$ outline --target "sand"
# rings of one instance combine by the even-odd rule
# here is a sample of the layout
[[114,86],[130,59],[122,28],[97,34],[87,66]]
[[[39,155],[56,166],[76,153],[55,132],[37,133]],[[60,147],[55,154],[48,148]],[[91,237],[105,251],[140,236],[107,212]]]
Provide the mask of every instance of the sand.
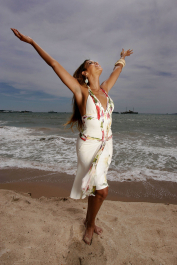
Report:
[[83,241],[84,227],[83,222],[86,212],[87,200],[73,200],[67,197],[37,198],[32,198],[28,193],[17,193],[13,191],[0,189],[0,196],[0,265],[11,265],[40,265],[46,264],[59,265],[90,265],[94,264],[103,265],[137,265],[142,264],[173,265],[177,265],[177,205],[170,204],[139,202],[134,202],[104,201],[103,205],[98,215],[97,224],[104,229],[102,236],[94,234],[91,246],[86,245]]
[[[75,175],[68,175],[64,173],[34,169],[24,168],[8,168],[6,169],[0,169],[0,189],[4,189],[11,190],[19,192],[30,192],[33,198],[39,198],[42,196],[49,197],[69,197],[72,186],[74,179]],[[109,193],[107,199],[109,200],[113,200],[129,202],[145,202],[164,203],[177,204],[177,182],[163,181],[159,181],[150,179],[146,181],[131,181],[131,179],[128,181],[121,182],[115,181],[108,181],[109,187]]]

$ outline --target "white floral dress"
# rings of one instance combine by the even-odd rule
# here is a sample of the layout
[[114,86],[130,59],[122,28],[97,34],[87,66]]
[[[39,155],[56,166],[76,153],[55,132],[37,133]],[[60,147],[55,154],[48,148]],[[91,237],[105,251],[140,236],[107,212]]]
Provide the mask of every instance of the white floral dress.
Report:
[[86,106],[86,114],[82,116],[82,120],[84,127],[77,140],[77,145],[76,145],[78,161],[77,166],[77,172],[71,192],[70,197],[76,199],[82,199],[90,195],[95,195],[95,191],[103,189],[108,186],[107,181],[106,175],[111,161],[113,148],[112,145],[112,133],[111,129],[112,119],[112,113],[114,108],[114,104],[112,100],[102,88],[107,97],[107,107],[105,111],[103,107],[100,102],[90,89],[88,88],[89,95],[88,96]]

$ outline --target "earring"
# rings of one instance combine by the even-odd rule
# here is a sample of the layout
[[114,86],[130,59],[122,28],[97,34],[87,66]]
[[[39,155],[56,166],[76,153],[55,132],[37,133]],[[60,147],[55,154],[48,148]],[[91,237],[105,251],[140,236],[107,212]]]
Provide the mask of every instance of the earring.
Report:
[[88,78],[86,77],[85,82],[87,85],[88,82]]

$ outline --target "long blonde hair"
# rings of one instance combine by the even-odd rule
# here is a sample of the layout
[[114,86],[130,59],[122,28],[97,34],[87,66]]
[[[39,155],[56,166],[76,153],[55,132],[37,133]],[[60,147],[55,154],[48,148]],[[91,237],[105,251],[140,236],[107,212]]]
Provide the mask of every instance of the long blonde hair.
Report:
[[[73,96],[72,100],[73,108],[73,112],[69,120],[65,125],[65,126],[70,125],[70,128],[73,129],[74,124],[80,132],[82,130],[83,126],[83,125],[80,112],[74,95]],[[85,65],[88,60],[88,59],[82,63],[74,73],[73,76],[81,85],[86,86],[85,82],[85,78],[82,74],[82,72],[86,70],[86,69]]]

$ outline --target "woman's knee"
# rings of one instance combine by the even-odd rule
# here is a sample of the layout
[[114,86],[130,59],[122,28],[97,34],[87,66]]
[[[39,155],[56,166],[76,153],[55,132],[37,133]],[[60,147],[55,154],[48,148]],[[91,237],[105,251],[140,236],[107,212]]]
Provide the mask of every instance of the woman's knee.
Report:
[[101,199],[103,200],[107,197],[108,193],[108,187],[106,188],[101,190],[97,190],[96,193],[100,198]]

